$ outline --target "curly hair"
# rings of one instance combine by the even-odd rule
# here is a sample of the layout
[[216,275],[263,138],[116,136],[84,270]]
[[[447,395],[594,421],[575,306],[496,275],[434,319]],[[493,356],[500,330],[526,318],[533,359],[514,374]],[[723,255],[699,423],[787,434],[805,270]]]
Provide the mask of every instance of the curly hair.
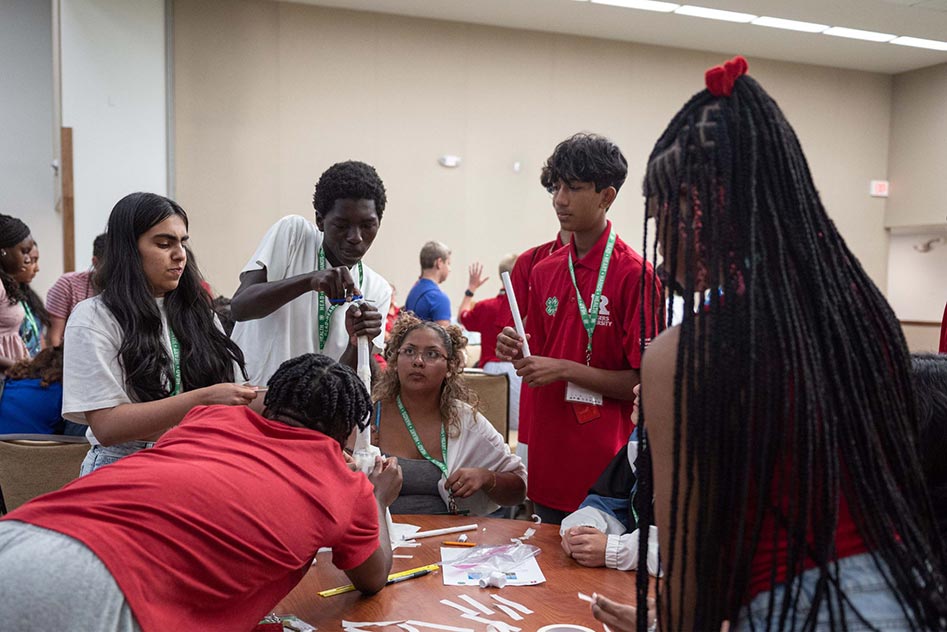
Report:
[[384,355],[387,365],[373,389],[373,402],[394,400],[400,394],[401,388],[397,366],[397,356],[409,333],[421,328],[427,328],[435,332],[441,340],[447,355],[448,374],[441,387],[439,408],[442,420],[446,422],[449,436],[454,437],[459,435],[461,420],[457,402],[466,403],[477,411],[479,402],[479,398],[467,385],[462,375],[466,362],[464,351],[467,345],[467,340],[459,327],[452,325],[445,328],[433,322],[421,320],[409,312],[402,312],[393,325]]
[[34,358],[21,360],[9,369],[6,373],[6,377],[13,380],[40,379],[40,386],[46,388],[52,383],[62,382],[63,368],[63,347],[59,345],[41,350]]
[[365,163],[357,161],[347,161],[334,164],[323,173],[316,184],[313,199],[313,206],[318,216],[326,217],[333,209],[337,199],[373,200],[378,220],[382,219],[387,200],[384,184],[373,167]]
[[626,179],[628,166],[626,159],[617,145],[605,137],[593,134],[578,133],[558,144],[553,153],[547,160],[542,169],[540,181],[543,187],[549,190],[560,180],[567,183],[584,182],[593,182],[597,193],[608,187],[614,187],[618,192]]
[[343,444],[354,428],[364,429],[368,423],[368,417],[371,410],[371,399],[364,385],[352,369],[324,355],[309,353],[284,361],[267,382],[268,389],[264,402],[268,415],[282,415],[292,418],[307,427],[321,432]]

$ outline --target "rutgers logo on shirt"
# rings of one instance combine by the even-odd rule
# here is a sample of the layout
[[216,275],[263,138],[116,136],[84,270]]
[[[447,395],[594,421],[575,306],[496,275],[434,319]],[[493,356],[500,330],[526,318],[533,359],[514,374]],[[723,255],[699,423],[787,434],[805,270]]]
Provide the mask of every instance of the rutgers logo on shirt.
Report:
[[608,327],[612,326],[612,322],[610,318],[610,313],[608,309],[608,298],[603,294],[600,299],[599,308],[599,312],[596,326]]

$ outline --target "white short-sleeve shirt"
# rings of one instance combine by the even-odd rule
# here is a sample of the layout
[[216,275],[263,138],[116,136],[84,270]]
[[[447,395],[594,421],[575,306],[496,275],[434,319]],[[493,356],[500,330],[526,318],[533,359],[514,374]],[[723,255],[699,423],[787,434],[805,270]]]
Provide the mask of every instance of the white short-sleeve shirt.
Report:
[[[285,360],[307,353],[322,353],[338,361],[349,345],[345,322],[346,305],[339,306],[331,315],[325,348],[320,349],[318,331],[318,312],[320,296],[329,305],[325,296],[315,292],[307,292],[282,306],[266,317],[237,323],[231,336],[244,352],[247,370],[252,384],[263,385]],[[290,215],[281,219],[269,229],[255,252],[240,274],[266,268],[267,282],[278,281],[318,270],[318,253],[323,241],[323,233],[311,222],[300,216]],[[366,300],[383,315],[388,312],[391,296],[390,284],[367,265],[362,264],[364,278],[360,278],[357,265],[350,268],[352,277]],[[384,331],[372,341],[377,351],[384,347]]]
[[[113,314],[102,301],[100,295],[79,302],[68,319],[64,335],[63,396],[62,416],[67,420],[88,425],[85,412],[114,407],[121,404],[138,402],[133,394],[126,391],[125,376],[119,356],[123,335],[122,328]],[[168,354],[172,354],[164,298],[155,298],[162,321],[161,340]],[[92,444],[99,444],[90,428],[86,434]],[[241,378],[239,367],[235,364],[235,378]],[[215,324],[222,329],[215,316]]]

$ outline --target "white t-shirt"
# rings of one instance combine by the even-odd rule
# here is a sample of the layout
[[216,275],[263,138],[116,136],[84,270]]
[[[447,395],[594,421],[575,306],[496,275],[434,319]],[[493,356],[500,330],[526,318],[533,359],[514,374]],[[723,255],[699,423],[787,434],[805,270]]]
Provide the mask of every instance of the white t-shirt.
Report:
[[[62,416],[72,422],[88,424],[85,412],[114,407],[121,404],[138,402],[125,388],[125,376],[118,356],[124,333],[115,317],[102,301],[100,295],[79,302],[67,321],[64,337],[63,392]],[[163,298],[156,298],[162,322],[162,342],[170,357],[171,346]],[[86,434],[91,444],[98,444],[90,427]],[[235,363],[234,375],[238,379],[242,377]],[[222,329],[215,315],[215,324]]]
[[[345,326],[345,315],[348,305],[341,305],[332,313],[325,348],[320,350],[318,331],[318,302],[321,295],[328,309],[328,300],[317,292],[307,292],[282,306],[266,317],[237,323],[231,336],[244,352],[251,384],[264,386],[283,361],[307,353],[322,353],[338,361],[350,343]],[[311,222],[300,216],[290,215],[281,219],[269,229],[255,252],[240,274],[266,268],[267,282],[278,281],[318,270],[318,253],[323,241],[323,233]],[[387,314],[391,297],[390,284],[367,265],[363,264],[364,278],[359,278],[357,265],[350,268],[352,277],[365,299],[382,314]],[[373,341],[377,353],[384,347],[384,330]]]

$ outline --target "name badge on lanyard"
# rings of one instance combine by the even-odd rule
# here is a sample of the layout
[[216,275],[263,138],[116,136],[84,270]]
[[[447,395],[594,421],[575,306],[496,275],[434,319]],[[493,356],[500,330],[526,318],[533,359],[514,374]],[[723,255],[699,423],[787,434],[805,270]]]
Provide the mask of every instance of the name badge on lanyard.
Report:
[[[586,365],[590,366],[592,351],[592,342],[599,315],[603,287],[616,238],[616,233],[611,229],[603,254],[598,275],[597,283],[589,307],[586,306],[576,281],[571,251],[568,257],[568,264],[570,275],[576,294],[576,302],[579,310],[583,325],[588,337],[586,349]],[[566,389],[565,400],[572,403],[573,409],[579,423],[586,423],[599,417],[603,399],[602,394],[573,383],[569,382]]]

